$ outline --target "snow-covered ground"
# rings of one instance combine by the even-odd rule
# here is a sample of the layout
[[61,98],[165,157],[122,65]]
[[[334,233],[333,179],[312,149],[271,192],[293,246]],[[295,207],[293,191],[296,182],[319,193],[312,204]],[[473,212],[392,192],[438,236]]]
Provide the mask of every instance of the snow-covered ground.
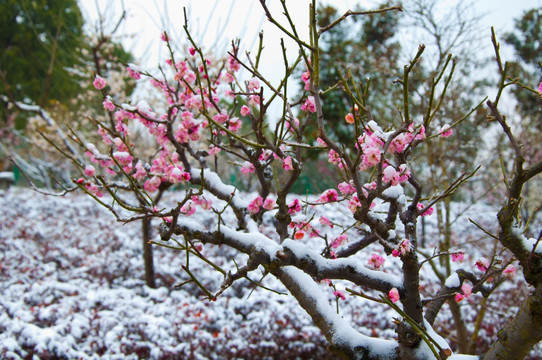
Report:
[[[65,197],[47,197],[26,189],[12,188],[0,194],[0,358],[5,359],[39,358],[94,359],[98,358],[207,359],[241,358],[250,359],[335,358],[326,352],[326,342],[309,317],[273,278],[267,276],[262,283],[278,292],[272,292],[256,287],[246,280],[237,281],[214,302],[205,301],[198,287],[190,284],[175,289],[176,284],[188,280],[181,268],[185,261],[184,254],[165,248],[153,247],[158,286],[155,290],[144,285],[140,223],[120,224],[104,209],[84,195],[70,194]],[[368,335],[394,338],[392,318],[399,316],[382,305],[348,295],[345,301],[339,300],[340,314],[350,320],[355,327]],[[526,295],[519,279],[504,284],[488,303],[487,314],[480,333],[479,348],[486,346],[516,310],[517,298]],[[466,209],[458,204],[454,208],[461,216],[454,225],[454,239],[470,238],[470,244],[460,246],[467,252],[466,262],[474,262],[482,250],[494,245],[468,222],[468,216],[490,228],[495,226],[494,209],[479,205]],[[205,263],[191,261],[190,269],[212,292],[220,286],[222,277]],[[235,270],[233,254],[229,249],[207,246],[202,250],[212,261],[227,270]],[[453,341],[455,334],[449,310],[445,306],[434,329]],[[463,318],[471,320],[476,316],[481,298],[475,295],[462,304]],[[424,266],[423,292],[429,297],[439,288],[429,266]],[[426,228],[427,251],[431,252],[436,240],[434,227],[435,219],[428,217]],[[398,273],[398,263],[390,259],[384,266],[384,271]],[[342,215],[335,210],[327,217],[339,222]],[[372,248],[359,261],[365,261],[378,248]],[[252,279],[258,281],[261,274],[251,274]],[[328,299],[335,302],[331,287]],[[198,221],[211,221],[201,216]]]

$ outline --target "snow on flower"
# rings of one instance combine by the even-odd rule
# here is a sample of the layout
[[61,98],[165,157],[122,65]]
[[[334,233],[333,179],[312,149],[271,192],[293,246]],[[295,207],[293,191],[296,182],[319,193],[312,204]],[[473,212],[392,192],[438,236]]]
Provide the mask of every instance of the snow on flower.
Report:
[[357,191],[351,182],[343,182],[338,185],[338,187],[339,191],[345,196],[351,195],[355,193]]
[[453,134],[453,130],[448,124],[444,124],[440,129],[438,133],[439,133],[441,137],[445,138],[449,137]]
[[348,206],[347,204],[348,209],[352,212],[352,214],[356,213],[356,212],[360,206],[361,208],[361,204],[358,197],[357,196],[353,196],[348,202]]
[[89,177],[91,177],[95,175],[95,168],[93,166],[89,164],[88,166],[87,164],[84,170],[84,174]]
[[399,245],[392,251],[392,256],[395,257],[403,256],[411,250],[411,244],[410,240],[406,239],[403,239]]
[[376,147],[369,147],[364,150],[362,160],[362,169],[366,169],[375,165],[379,163],[381,159],[381,152],[380,148]]
[[173,184],[175,184],[179,183],[183,181],[188,181],[190,178],[190,174],[182,171],[182,168],[176,167],[170,171],[168,180]]
[[395,287],[391,289],[388,294],[388,298],[390,299],[392,303],[396,303],[400,298],[398,290]]
[[389,183],[394,186],[399,184],[400,173],[396,171],[396,169],[392,166],[387,166],[383,171],[383,175],[382,180],[387,183]]
[[144,189],[149,192],[155,192],[159,187],[161,183],[161,179],[157,176],[156,175],[151,178],[144,183]]
[[369,259],[367,264],[377,270],[382,266],[385,261],[385,258],[377,254],[375,254],[373,253],[371,257]]
[[130,77],[135,80],[139,80],[141,78],[141,74],[137,71],[133,69],[134,65],[132,63],[132,67],[128,65],[126,69]]
[[248,81],[247,86],[249,92],[254,92],[252,91],[257,90],[260,88],[260,84],[258,79],[257,78],[253,78]]
[[96,89],[100,90],[106,87],[106,82],[101,76],[97,75],[96,74],[95,80],[94,78],[93,84]]
[[196,211],[196,208],[194,203],[190,200],[184,204],[180,209],[181,213],[185,214],[185,215],[189,216],[193,215]]
[[516,273],[516,269],[514,266],[510,265],[509,265],[503,270],[503,274],[510,279],[512,279],[515,277]]
[[113,156],[118,163],[123,166],[126,166],[132,163],[133,159],[133,157],[128,152],[124,151],[113,152]]
[[327,147],[327,143],[322,139],[319,136],[316,140],[316,143],[317,141],[319,147],[325,148]]
[[301,110],[312,113],[316,112],[315,101],[314,96],[308,96],[305,102],[301,107]]
[[112,101],[110,96],[107,96],[103,102],[104,103],[102,103],[105,110],[109,111],[113,111],[115,110],[115,106],[113,102]]
[[244,105],[243,105],[240,110],[240,114],[243,116],[246,116],[251,114],[251,110],[248,106]]
[[253,173],[255,172],[255,168],[253,164],[247,161],[245,161],[242,166],[241,169],[241,173],[247,175],[245,174]]

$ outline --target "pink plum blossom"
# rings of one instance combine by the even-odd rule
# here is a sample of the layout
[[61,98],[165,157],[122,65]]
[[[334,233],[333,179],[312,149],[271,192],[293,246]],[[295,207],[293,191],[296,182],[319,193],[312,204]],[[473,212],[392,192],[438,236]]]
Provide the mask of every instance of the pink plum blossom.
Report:
[[275,200],[274,200],[270,198],[266,198],[263,203],[262,207],[267,210],[272,210],[274,208],[275,204]]
[[343,182],[338,185],[339,192],[340,191],[343,195],[347,196],[355,193],[356,191],[355,187],[349,182]]
[[292,160],[291,156],[287,156],[283,161],[282,167],[287,171],[291,171],[295,168],[293,168]]
[[247,161],[245,161],[242,166],[241,169],[241,173],[245,174],[245,175],[250,173],[254,173],[255,169],[254,165],[251,163]]
[[115,106],[113,102],[112,102],[110,97],[108,95],[105,100],[103,102],[103,106],[105,110],[109,111],[113,111],[115,110]]
[[237,117],[235,117],[229,120],[229,129],[234,132],[236,132],[241,128],[242,124],[241,120]]
[[131,175],[137,180],[141,180],[147,176],[147,173],[143,166],[142,162],[140,161],[138,161],[135,167],[136,171],[135,174]]
[[[433,207],[431,207],[427,209],[420,215],[423,216],[428,216],[432,215],[434,210]],[[419,211],[423,209],[424,207],[425,206],[421,203],[419,203],[418,202],[417,207]]]
[[377,270],[382,266],[385,261],[385,258],[377,254],[372,254],[368,261],[368,265],[373,267],[376,271]]
[[336,298],[340,298],[344,301],[346,298],[342,291],[337,290],[333,292],[333,294]]
[[155,192],[159,187],[161,183],[161,179],[157,176],[156,175],[151,178],[144,183],[144,189],[149,192]]
[[381,159],[381,150],[377,147],[370,147],[365,149],[363,154],[362,161],[362,166],[365,170],[366,169],[375,165],[379,163]]
[[337,191],[333,189],[328,189],[330,190],[326,190],[320,197],[319,201],[323,203],[333,202],[338,201],[338,195]]
[[391,185],[395,185],[399,184],[399,178],[400,173],[397,172],[393,166],[387,166],[384,170],[382,180],[387,183],[390,183]]
[[353,124],[355,121],[354,115],[352,113],[348,113],[345,117],[345,121],[349,124]]
[[260,95],[253,95],[249,96],[249,105],[253,106],[260,105],[262,99],[261,99]]
[[251,110],[248,106],[244,105],[241,108],[240,112],[242,116],[246,116],[251,114]]
[[263,205],[263,201],[262,197],[258,195],[254,200],[250,202],[247,208],[250,214],[254,215],[260,211],[260,207]]
[[360,206],[361,208],[361,204],[358,197],[357,196],[353,196],[348,202],[348,204],[347,206],[349,209],[353,214],[357,211]]
[[301,206],[298,199],[294,199],[294,201],[290,204],[288,206],[288,213],[290,214],[294,214],[300,211],[301,211]]
[[212,144],[208,152],[210,156],[217,155],[219,152],[220,154],[221,148],[219,147],[217,147],[213,145]]
[[139,80],[141,78],[141,74],[137,71],[133,69],[129,66],[126,69],[130,77],[135,80]]
[[489,266],[489,262],[486,258],[482,257],[483,258],[478,259],[475,265],[480,271],[487,271]]
[[94,78],[93,84],[96,89],[100,90],[106,87],[106,82],[101,76],[97,75],[96,74],[95,80]]
[[440,136],[444,138],[451,137],[449,136],[453,135],[453,130],[448,124],[444,124],[439,131]]
[[84,170],[84,174],[89,177],[91,177],[95,175],[95,168],[91,165],[89,164],[88,166],[87,164]]
[[510,265],[509,265],[503,270],[503,274],[509,278],[512,279],[515,277],[516,273],[516,269],[514,266]]
[[472,294],[472,286],[466,283],[464,283],[461,287],[463,294],[459,293],[458,292],[455,296],[455,301],[458,302],[462,301],[465,298],[470,298],[470,297]]
[[398,290],[395,287],[391,289],[388,294],[388,298],[390,299],[392,303],[396,303],[400,298]]
[[339,236],[331,243],[332,248],[336,248],[342,245],[348,241],[348,236],[345,234],[343,234]]
[[464,253],[462,252],[455,252],[457,253],[452,253],[451,256],[452,262],[463,262],[464,260]]
[[249,80],[247,86],[249,92],[251,92],[260,88],[260,84],[258,79],[257,78],[253,78]]
[[304,85],[304,90],[309,90],[310,84],[310,72],[308,69],[307,71],[303,73],[301,77],[303,82],[304,82],[305,86]]
[[316,112],[315,101],[314,96],[308,96],[305,102],[301,107],[301,110],[312,113]]
[[193,215],[196,211],[196,208],[194,203],[190,200],[184,204],[180,209],[181,213],[185,214],[185,215],[189,216]]

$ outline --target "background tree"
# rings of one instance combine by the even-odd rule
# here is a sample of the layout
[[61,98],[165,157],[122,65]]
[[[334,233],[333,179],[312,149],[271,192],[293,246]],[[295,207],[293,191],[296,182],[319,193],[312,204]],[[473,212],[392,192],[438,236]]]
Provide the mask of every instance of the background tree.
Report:
[[[517,81],[524,86],[532,88],[542,79],[542,8],[534,8],[523,13],[521,17],[515,20],[515,30],[504,35],[503,41],[512,47],[516,56],[516,60],[509,63],[509,79]],[[531,91],[526,91],[521,86],[511,89],[516,101],[516,110],[519,116],[514,123],[518,130],[524,146],[523,150],[527,161],[537,161],[542,159],[542,154],[538,146],[542,129],[541,98],[539,94]],[[528,218],[537,215],[542,208],[542,199],[538,190],[540,185],[539,181],[534,181],[526,186],[524,200],[522,208],[523,215]],[[509,164],[508,169],[511,169],[511,164]]]
[[[0,72],[2,79],[0,83],[0,93],[8,94],[17,101],[31,101],[43,107],[48,106],[51,100],[65,102],[76,94],[78,89],[78,81],[68,69],[79,63],[82,59],[78,50],[84,46],[83,19],[76,0],[25,0],[21,1],[9,0],[3,0],[0,4],[0,40],[2,51],[0,57]],[[6,125],[7,119],[6,102],[2,101],[2,119]],[[17,127],[24,126],[21,121]]]

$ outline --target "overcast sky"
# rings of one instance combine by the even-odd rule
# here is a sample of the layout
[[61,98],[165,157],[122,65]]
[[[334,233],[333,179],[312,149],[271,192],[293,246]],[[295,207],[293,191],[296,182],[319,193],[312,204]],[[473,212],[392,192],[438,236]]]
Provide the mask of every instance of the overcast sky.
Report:
[[[203,49],[214,51],[219,57],[228,49],[232,39],[241,38],[241,50],[256,51],[259,30],[264,29],[265,47],[261,65],[262,72],[277,83],[282,75],[282,57],[280,47],[280,38],[285,36],[265,19],[258,0],[83,0],[79,0],[86,18],[95,23],[99,13],[104,14],[111,28],[121,13],[122,3],[127,12],[127,17],[120,28],[119,33],[129,36],[123,39],[123,43],[134,55],[139,64],[147,68],[153,68],[167,56],[164,44],[159,40],[161,32],[165,29],[176,44],[186,45],[184,33],[182,27],[184,23],[183,8],[186,8],[190,29],[199,44],[203,44]],[[476,51],[485,51],[491,55],[490,27],[494,26],[498,36],[513,29],[514,22],[525,10],[542,6],[542,0],[475,0],[473,12],[484,16],[480,24],[481,40],[479,44],[473,44]],[[308,32],[308,0],[288,0],[287,6],[301,36],[306,39]],[[342,11],[355,7],[358,3],[365,9],[376,9],[381,1],[371,0],[338,0],[329,2]],[[277,18],[283,21],[282,10],[279,0],[267,0],[268,5]],[[289,58],[293,59],[297,54],[297,45],[285,38]],[[444,6],[453,5],[459,1],[463,4],[468,2],[463,0],[444,0]],[[413,56],[417,46],[417,39],[410,44]],[[411,35],[403,35],[402,41],[413,40]],[[505,50],[503,56],[512,56]]]

